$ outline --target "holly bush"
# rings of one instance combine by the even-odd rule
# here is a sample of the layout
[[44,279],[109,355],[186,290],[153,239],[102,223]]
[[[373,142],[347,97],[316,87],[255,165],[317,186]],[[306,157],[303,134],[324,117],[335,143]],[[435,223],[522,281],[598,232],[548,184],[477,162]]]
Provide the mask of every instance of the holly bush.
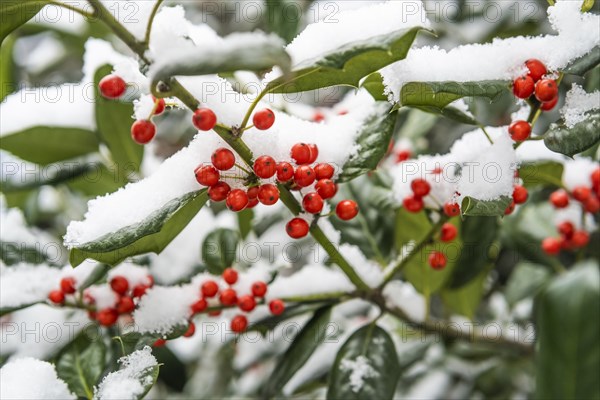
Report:
[[2,339],[0,397],[4,399],[283,398],[372,399],[413,398],[600,398],[600,334],[599,219],[600,17],[594,1],[463,2],[395,1],[382,2],[274,0],[234,2],[1,0],[0,151],[2,159],[0,305]]

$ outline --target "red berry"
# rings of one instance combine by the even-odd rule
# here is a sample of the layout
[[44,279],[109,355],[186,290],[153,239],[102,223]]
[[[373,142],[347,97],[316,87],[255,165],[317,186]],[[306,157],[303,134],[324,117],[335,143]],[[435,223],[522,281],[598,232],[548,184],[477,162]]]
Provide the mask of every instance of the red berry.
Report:
[[561,248],[561,242],[558,238],[548,237],[543,240],[541,245],[544,252],[545,252],[550,255],[555,255],[559,253]]
[[111,287],[113,291],[121,295],[123,295],[128,291],[129,287],[129,283],[127,279],[125,277],[121,276],[116,276],[111,279],[110,284]]
[[143,296],[146,292],[149,287],[146,285],[141,284],[134,287],[132,292],[132,296],[138,298]]
[[275,299],[271,301],[270,300],[269,307],[270,310],[273,315],[279,315],[283,313],[285,309],[285,305],[283,301],[279,299]]
[[592,184],[593,187],[598,186],[600,185],[600,168],[596,168],[592,173],[590,177]]
[[323,208],[324,202],[322,197],[316,192],[310,192],[304,196],[302,201],[302,205],[305,211],[312,214],[316,214],[320,213]]
[[540,109],[544,111],[549,111],[553,109],[555,107],[559,100],[559,96],[557,95],[554,99],[547,102],[542,102],[540,106]]
[[312,185],[316,178],[316,175],[311,167],[303,165],[296,169],[294,176],[294,181],[298,186],[302,187],[306,187]]
[[256,175],[260,178],[266,179],[270,178],[275,175],[277,166],[275,161],[271,156],[264,155],[257,158],[254,164],[253,168]]
[[251,209],[255,207],[255,206],[259,204],[259,202],[258,198],[252,198],[254,199],[249,199],[248,203],[246,207],[246,209]]
[[320,163],[316,165],[315,164],[314,170],[316,175],[316,179],[318,180],[325,179],[331,179],[333,176],[335,171],[333,166],[329,164],[325,163]]
[[444,212],[448,217],[452,217],[460,215],[460,208],[458,204],[456,203],[452,203],[448,202],[444,204],[443,209],[444,207]]
[[309,164],[311,164],[315,162],[318,157],[319,153],[319,152],[318,148],[316,144],[308,144],[308,146],[310,149],[311,153],[311,157],[309,161]]
[[209,197],[212,201],[218,202],[222,201],[226,199],[231,190],[230,186],[226,182],[220,181],[215,184],[208,189],[208,193]]
[[288,222],[286,226],[286,231],[291,238],[297,239],[301,238],[307,235],[309,230],[309,225],[304,219],[300,218],[294,218]]
[[258,297],[262,297],[266,294],[267,290],[267,284],[261,281],[258,281],[253,283],[251,289],[254,296]]
[[321,122],[325,120],[325,115],[319,111],[316,111],[313,116],[312,120],[314,121],[312,122],[317,122],[317,123]]
[[573,189],[572,194],[573,198],[580,202],[584,202],[588,200],[592,195],[591,189],[587,187],[583,186],[578,186]]
[[99,84],[99,88],[100,92],[105,98],[114,99],[118,98],[124,94],[127,86],[125,81],[121,77],[114,75],[108,75],[100,80]]
[[152,97],[153,101],[155,104],[155,108],[154,115],[159,115],[163,113],[165,109],[166,106],[165,101],[163,98],[158,99],[153,96]]
[[265,184],[260,186],[258,194],[258,200],[263,204],[268,205],[272,205],[276,203],[279,199],[280,194],[278,189],[276,185],[270,184]]
[[337,186],[332,180],[328,179],[320,179],[315,186],[316,191],[320,195],[322,199],[329,199],[334,197],[337,192]]
[[356,202],[352,200],[343,200],[337,204],[336,209],[336,214],[340,219],[345,220],[350,220],[354,218],[359,212],[359,208]]
[[166,340],[161,338],[159,338],[153,343],[152,347],[162,347],[166,344]]
[[426,180],[419,178],[415,179],[411,182],[411,188],[415,196],[420,198],[425,196],[429,194],[431,187],[429,183]]
[[64,293],[60,290],[54,290],[49,293],[48,298],[50,301],[56,304],[61,304],[65,301],[65,297]]
[[453,224],[449,223],[444,223],[441,228],[440,239],[444,242],[448,242],[453,241],[456,237],[458,232],[456,227]]
[[513,194],[512,196],[515,203],[518,204],[522,204],[526,202],[528,198],[528,192],[526,188],[520,185],[515,185],[514,187]]
[[246,317],[243,315],[238,315],[234,316],[231,322],[231,329],[232,331],[237,333],[241,333],[245,331],[248,325],[248,321]]
[[507,207],[504,212],[504,215],[509,215],[513,213],[515,209],[516,205],[516,204],[513,200]]
[[561,235],[566,238],[569,239],[573,236],[575,229],[574,224],[569,221],[564,221],[557,226],[558,230]]
[[584,202],[584,206],[585,210],[586,211],[592,214],[594,214],[600,211],[600,200],[598,197],[592,196],[589,199]]
[[221,315],[221,310],[212,310],[207,313],[208,315],[213,317]]
[[216,295],[219,289],[218,285],[215,281],[211,280],[208,280],[201,285],[201,291],[204,297],[209,297],[207,298],[213,297]]
[[444,268],[445,267],[447,262],[446,257],[444,254],[438,251],[433,251],[429,256],[428,260],[429,264],[432,268],[436,270],[440,270]]
[[275,116],[272,110],[267,108],[256,112],[253,117],[253,123],[256,128],[260,130],[266,130],[273,126],[275,120]]
[[405,161],[411,158],[412,153],[408,150],[402,150],[398,152],[396,158],[396,163],[400,163]]
[[113,308],[108,308],[99,311],[96,315],[96,319],[100,324],[104,326],[109,327],[113,325],[117,322],[119,314],[117,310]]
[[227,206],[231,211],[238,212],[244,209],[247,205],[249,201],[248,197],[245,191],[239,189],[231,190],[227,196],[226,203]]
[[523,76],[514,80],[513,85],[513,94],[517,97],[523,99],[527,99],[533,94],[534,90],[534,83],[533,79],[529,76]]
[[532,78],[535,83],[544,76],[547,72],[545,65],[539,60],[535,59],[527,60],[525,64],[529,71],[528,75]]
[[118,301],[116,307],[117,310],[119,314],[125,314],[130,313],[135,309],[135,305],[132,298],[128,296],[122,296]]
[[303,143],[298,143],[293,146],[291,150],[291,156],[298,165],[309,164],[312,157],[310,148],[307,144]]
[[551,79],[542,79],[536,83],[535,88],[535,95],[537,99],[541,102],[549,102],[555,99],[558,95],[558,87],[555,81]]
[[76,292],[75,281],[76,280],[72,277],[66,277],[61,279],[60,284],[61,289],[63,293],[68,294],[72,294]]
[[256,302],[253,296],[249,295],[242,295],[238,300],[238,304],[239,308],[243,311],[248,312],[252,311],[256,306]]
[[137,120],[132,124],[131,129],[131,135],[133,140],[137,143],[142,145],[148,143],[152,140],[156,133],[156,127],[151,121],[147,120]]
[[421,211],[424,208],[424,204],[422,198],[413,195],[407,197],[403,199],[403,205],[406,209],[408,211],[412,213],[416,213]]
[[238,278],[238,273],[235,269],[231,268],[227,268],[222,272],[222,277],[225,281],[227,283],[231,285],[235,284],[237,282]]
[[549,198],[551,203],[557,208],[564,208],[568,206],[569,202],[569,197],[565,190],[560,189],[552,193]]
[[528,122],[521,120],[514,121],[509,127],[508,130],[512,140],[520,142],[525,140],[530,137],[531,131],[531,126]]
[[147,286],[150,288],[154,286],[154,279],[152,275],[147,275]]
[[213,129],[217,122],[217,118],[215,114],[211,109],[205,108],[198,108],[194,113],[192,119],[193,124],[198,130],[207,131]]
[[285,162],[281,162],[279,163],[278,163],[276,168],[277,174],[277,180],[280,182],[287,182],[293,178],[294,174],[294,170],[293,166],[289,163]]
[[251,200],[253,199],[257,199],[258,196],[259,188],[258,186],[252,186],[254,187],[250,187],[247,191],[248,198]]
[[187,331],[183,334],[183,337],[190,337],[194,335],[195,331],[195,325],[194,323],[190,321],[188,327]]
[[201,313],[201,312],[205,311],[208,305],[206,299],[202,298],[197,301],[191,305],[191,309],[193,314]]
[[574,232],[572,237],[571,240],[572,243],[575,248],[581,248],[586,246],[589,242],[589,234],[585,231],[584,231],[579,230]]
[[221,292],[219,299],[222,305],[228,306],[231,305],[235,304],[237,301],[237,294],[235,290],[231,288],[227,288],[222,291]]
[[217,169],[222,171],[231,169],[235,163],[235,157],[232,151],[228,149],[224,148],[219,148],[212,154],[211,159],[212,163]]
[[211,165],[203,165],[205,166],[200,166],[194,171],[197,182],[202,185],[210,187],[216,185],[220,178],[220,173],[216,168]]

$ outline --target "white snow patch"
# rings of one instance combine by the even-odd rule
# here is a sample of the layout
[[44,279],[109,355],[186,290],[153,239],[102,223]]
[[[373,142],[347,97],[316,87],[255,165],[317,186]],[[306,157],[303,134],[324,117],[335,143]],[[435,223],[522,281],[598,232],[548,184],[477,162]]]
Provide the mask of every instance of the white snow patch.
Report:
[[16,399],[34,399],[47,400],[54,399],[59,400],[76,399],[76,396],[70,392],[66,383],[62,380],[58,378],[54,365],[47,362],[32,358],[23,358],[9,362],[0,369],[0,396],[3,400]]
[[117,276],[121,276],[127,279],[130,289],[138,285],[150,285],[151,281],[149,277],[149,272],[147,268],[128,262],[124,262],[115,268],[111,269],[108,273],[107,279],[109,283],[111,279]]
[[57,289],[61,274],[61,270],[44,265],[33,265],[22,263],[10,267],[0,266],[0,307],[4,308],[15,307],[34,303],[44,301],[47,297],[50,291]]
[[594,170],[598,168],[598,164],[589,158],[582,157],[574,160],[569,160],[564,163],[564,168],[562,180],[566,188],[570,191],[579,186],[591,187],[591,175]]
[[362,355],[353,360],[349,359],[341,359],[340,369],[343,371],[350,371],[350,377],[349,377],[351,389],[354,393],[358,393],[363,387],[365,379],[377,377],[378,375],[377,371],[371,366],[368,358]]
[[157,360],[152,354],[150,346],[146,347],[120,359],[119,362],[122,366],[119,371],[112,372],[106,376],[95,391],[94,396],[94,400],[136,400],[145,390],[146,387],[154,382],[149,370],[158,366]]
[[576,124],[585,120],[589,112],[600,109],[600,91],[595,91],[591,93],[587,93],[582,87],[577,84],[573,84],[572,88],[567,92],[564,106],[560,110],[562,116],[565,121],[565,125],[569,128],[571,128]]

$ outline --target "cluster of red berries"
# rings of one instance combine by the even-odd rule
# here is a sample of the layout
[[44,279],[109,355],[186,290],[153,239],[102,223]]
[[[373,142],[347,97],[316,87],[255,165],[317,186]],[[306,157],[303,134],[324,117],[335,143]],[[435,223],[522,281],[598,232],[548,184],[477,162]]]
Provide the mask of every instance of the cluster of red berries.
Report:
[[[303,195],[302,206],[307,213],[319,214],[324,206],[324,200],[334,197],[337,192],[337,185],[331,180],[335,171],[333,165],[326,163],[319,163],[314,165],[319,153],[318,147],[314,144],[297,143],[292,148],[290,154],[296,165],[284,161],[278,162],[272,157],[268,155],[262,155],[255,160],[253,166],[253,176],[246,176],[248,189],[232,189],[228,183],[222,180],[221,171],[231,170],[236,164],[236,157],[231,150],[224,148],[217,149],[211,156],[211,165],[202,164],[194,171],[197,182],[202,185],[208,187],[208,194],[210,199],[215,202],[226,201],[226,205],[231,211],[238,212],[248,208],[253,208],[259,203],[269,206],[278,202],[280,195],[278,187],[272,183],[262,183],[261,179],[270,179],[274,177],[279,184],[289,184],[292,190],[300,190],[314,184],[315,190]],[[358,214],[358,206],[353,200],[344,200],[336,205],[336,215],[343,220],[350,220]],[[306,236],[309,230],[308,222],[301,218],[294,218],[286,226],[287,233],[293,238],[300,238]]]
[[[513,94],[520,99],[527,99],[534,97],[540,104],[540,109],[544,111],[549,111],[555,107],[559,98],[557,82],[553,79],[546,78],[547,70],[545,66],[541,61],[534,59],[529,59],[525,64],[528,70],[528,74],[515,79],[513,83]],[[514,141],[520,142],[528,139],[531,133],[531,125],[526,121],[522,120],[518,120],[511,123],[509,127],[509,134]]]
[[[523,185],[515,184],[513,190],[512,197],[512,201],[506,209],[504,213],[505,215],[509,215],[513,213],[517,205],[523,204],[527,201],[528,197],[528,191]],[[517,171],[514,175],[518,175]]]
[[[212,280],[208,280],[203,283],[200,288],[200,298],[190,306],[190,319],[187,331],[182,335],[189,338],[195,334],[195,324],[190,320],[197,314],[206,313],[210,316],[216,316],[220,315],[223,308],[237,307],[243,312],[248,313],[254,310],[257,304],[262,301],[267,291],[267,284],[262,281],[254,282],[251,286],[251,294],[239,295],[232,287],[238,280],[238,274],[236,270],[232,268],[226,268],[222,274],[223,279],[228,285],[228,287],[221,289],[216,281]],[[240,333],[244,332],[248,325],[247,317],[243,314],[238,314],[233,317],[229,326],[233,332]],[[283,313],[285,309],[285,305],[282,300],[277,299],[273,299],[268,304],[270,312],[274,315],[279,315]],[[159,339],[154,345],[159,346],[165,343],[164,339]]]
[[[116,301],[113,306],[98,310],[95,306],[95,298],[86,290],[83,295],[83,302],[88,310],[88,315],[91,320],[95,320],[101,325],[109,327],[116,323],[120,315],[130,314],[134,311],[136,306],[135,299],[140,298],[154,285],[154,280],[152,276],[148,275],[145,283],[139,283],[133,287],[125,276],[114,276],[109,283],[110,287],[115,294]],[[60,289],[54,290],[49,293],[48,298],[52,303],[63,305],[68,297],[71,294],[74,298],[77,291],[75,278],[71,277],[66,277],[61,279],[60,284]]]
[[[417,213],[424,209],[424,198],[430,194],[431,190],[431,185],[425,179],[417,178],[411,182],[411,189],[413,194],[408,196],[403,199],[403,205],[408,212]],[[445,215],[452,217],[460,215],[460,207],[457,203],[448,201],[443,206],[443,210]],[[437,169],[435,172],[438,173]]]
[[[453,241],[457,237],[458,231],[456,227],[452,224],[447,222],[443,224],[440,230],[439,235],[439,241],[446,243]],[[444,269],[447,263],[447,259],[444,253],[440,251],[432,251],[429,255],[428,260],[429,266],[435,270],[440,270]]]
[[[590,176],[591,186],[576,186],[570,193],[563,189],[557,190],[551,194],[549,199],[552,205],[556,208],[565,208],[571,203],[571,198],[579,202],[584,211],[593,214],[600,212],[600,168],[596,168]],[[542,248],[547,254],[554,255],[558,254],[562,250],[569,250],[578,249],[586,246],[589,242],[589,233],[583,230],[576,230],[573,223],[569,221],[564,221],[557,226],[557,230],[560,234],[560,238],[552,237],[545,238],[542,242]]]

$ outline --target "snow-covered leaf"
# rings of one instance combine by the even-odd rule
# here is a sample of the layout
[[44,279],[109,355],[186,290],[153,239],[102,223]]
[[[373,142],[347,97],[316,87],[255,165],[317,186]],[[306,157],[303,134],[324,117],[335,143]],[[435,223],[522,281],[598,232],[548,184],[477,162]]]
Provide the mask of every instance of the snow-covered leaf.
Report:
[[394,343],[389,335],[385,330],[374,324],[370,324],[359,329],[351,335],[338,352],[330,373],[327,400],[348,399],[376,399],[385,400],[393,398],[400,371],[400,366]]
[[364,123],[356,137],[356,142],[357,150],[350,157],[343,166],[341,174],[338,178],[338,182],[346,182],[375,169],[388,150],[389,144],[393,134],[397,114],[394,112],[390,113],[390,104],[383,102],[378,102],[374,109],[373,113],[365,119]]
[[[285,72],[289,71],[291,61],[289,56],[284,49],[282,41],[273,35],[264,37],[260,40],[253,41],[247,40],[236,40],[235,35],[231,35],[230,40],[226,37],[223,45],[211,47],[206,49],[190,49],[190,53],[182,54],[166,63],[161,63],[158,67],[151,70],[153,88],[161,81],[168,82],[171,77],[178,76],[189,76],[208,75],[222,73],[231,73],[242,70],[258,72],[268,70],[277,65]],[[238,38],[245,36],[251,37],[247,34],[237,34]]]
[[600,394],[600,386],[597,379],[597,373],[600,368],[600,356],[597,341],[600,336],[600,309],[597,305],[600,301],[600,279],[597,264],[592,262],[577,265],[568,272],[557,276],[540,295],[536,315],[536,330],[538,337],[536,360],[536,398],[598,398]]
[[24,160],[39,164],[45,165],[74,158],[98,151],[98,140],[95,133],[88,130],[77,128],[54,127],[48,126],[37,126],[3,136],[0,142],[0,148],[7,151]]
[[519,169],[519,177],[522,179],[524,186],[529,188],[539,186],[545,186],[547,185],[560,187],[562,184],[562,177],[564,168],[561,163],[553,161],[541,161],[539,162],[533,162],[522,164]]
[[61,355],[56,365],[58,376],[65,381],[71,391],[81,397],[91,398],[93,394],[93,388],[97,383],[101,376],[105,368],[105,361],[106,347],[101,338],[95,338],[95,340],[89,341],[74,341],[70,347]]
[[561,123],[555,123],[551,125],[544,140],[544,142],[549,149],[555,152],[569,156],[573,156],[590,148],[600,141],[600,112],[596,112],[583,121],[577,123],[570,128]]
[[240,240],[240,236],[238,232],[231,229],[223,228],[218,228],[207,235],[202,244],[202,258],[210,273],[217,275],[221,274],[225,268],[230,267],[236,259],[236,252],[238,244]]
[[564,73],[572,74],[582,76],[600,63],[600,47],[596,47],[585,55],[573,61],[565,68]]
[[0,13],[0,19],[2,23],[0,26],[0,43],[3,42],[7,35],[25,23],[39,12],[50,1],[42,0],[3,0],[1,4]]
[[486,216],[490,217],[495,216],[503,216],[507,207],[509,206],[512,200],[509,196],[502,196],[495,200],[489,200],[485,201],[476,199],[468,196],[462,200],[461,211],[463,216]]
[[387,34],[377,36],[347,44],[334,51],[317,58],[302,63],[295,67],[289,76],[284,75],[270,82],[264,90],[268,93],[295,93],[338,85],[344,85],[358,87],[361,79],[391,63],[405,58],[418,33],[422,30],[429,31],[421,27],[414,27],[407,29],[403,29]]
[[460,227],[460,234],[462,241],[462,248],[460,252],[458,260],[448,283],[449,288],[456,289],[465,285],[480,274],[492,260],[490,260],[488,252],[493,249],[492,245],[497,238],[499,225],[497,218],[491,217],[472,217],[465,218]]
[[330,321],[331,311],[331,307],[327,306],[316,311],[313,316],[294,339],[287,350],[280,359],[271,376],[265,389],[265,397],[272,397],[281,391],[284,386],[289,380],[304,364],[310,357],[317,347],[326,339],[327,327]]
[[106,144],[119,171],[125,172],[138,171],[143,157],[144,147],[139,145],[132,140],[130,131],[133,121],[131,117],[133,113],[133,108],[131,104],[105,98],[99,93],[98,84],[103,77],[112,73],[113,69],[112,65],[104,65],[97,70],[94,76],[95,106],[95,114],[98,133],[102,142]]
[[510,88],[510,83],[506,81],[496,80],[488,81],[464,82],[447,81],[441,82],[409,82],[402,86],[398,106],[405,106],[418,107],[424,111],[431,112],[436,111],[441,114],[453,115],[456,116],[456,112],[444,110],[449,104],[461,98],[470,97],[484,97],[493,101]]
[[150,252],[159,253],[174,239],[204,205],[208,199],[206,190],[196,192],[191,192],[179,198],[172,200],[161,208],[156,210],[144,220],[136,224],[125,227],[116,232],[110,233],[90,242],[82,244],[74,244],[70,254],[70,261],[73,266],[79,265],[88,257],[111,265],[115,265],[128,257]]

